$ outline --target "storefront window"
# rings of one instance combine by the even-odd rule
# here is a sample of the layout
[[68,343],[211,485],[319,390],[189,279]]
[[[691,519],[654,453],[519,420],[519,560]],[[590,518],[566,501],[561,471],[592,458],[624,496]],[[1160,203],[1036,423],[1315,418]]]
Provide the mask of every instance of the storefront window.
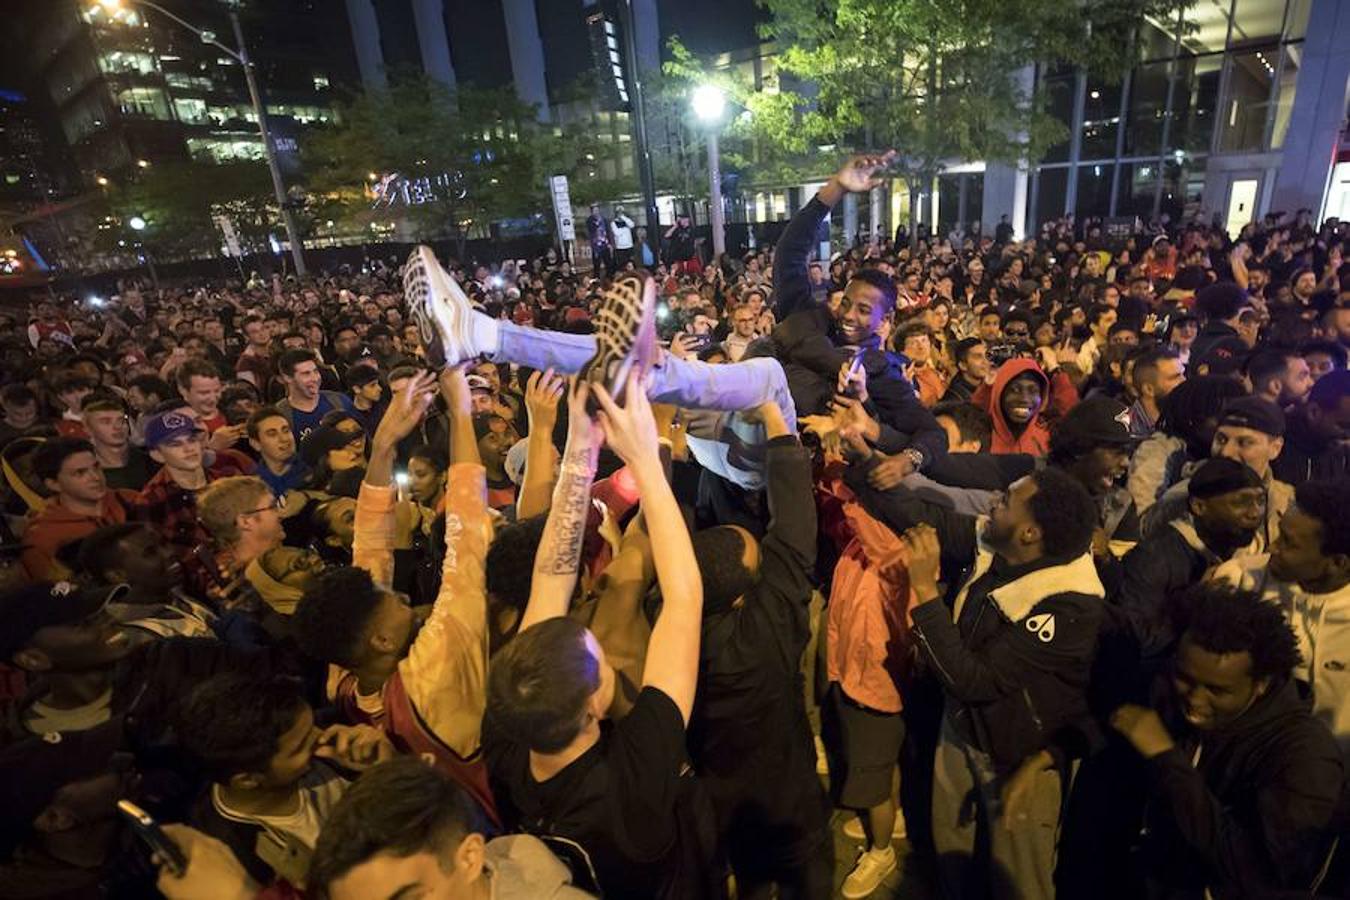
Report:
[[1211,54],[1198,57],[1183,57],[1177,61],[1176,76],[1173,97],[1172,131],[1169,148],[1180,148],[1190,152],[1207,152],[1213,132],[1223,58],[1223,54]]
[[1205,174],[1205,160],[1182,155],[1179,159],[1170,157],[1164,164],[1160,213],[1170,215],[1172,222],[1187,221],[1200,214]]
[[[1047,111],[1070,130],[1073,126],[1074,95],[1076,76],[1072,73],[1062,73],[1046,78],[1043,86],[1047,97]],[[1047,162],[1056,162],[1067,161],[1069,157],[1070,143],[1067,137],[1064,141],[1049,148],[1044,158]]]
[[1283,60],[1279,72],[1274,120],[1271,138],[1271,149],[1278,149],[1282,147],[1287,133],[1294,101],[1303,44],[1299,43],[1282,47]]
[[1117,132],[1120,119],[1120,103],[1123,86],[1119,81],[1113,84],[1101,83],[1089,79],[1086,88],[1080,159],[1089,160],[1115,157]]
[[1222,152],[1250,151],[1263,149],[1266,119],[1270,109],[1271,91],[1274,80],[1279,51],[1277,45],[1227,55],[1227,92],[1221,117],[1218,149]]
[[1146,221],[1152,214],[1154,197],[1159,179],[1159,171],[1157,163],[1152,162],[1122,163],[1118,192],[1116,214],[1120,216],[1137,216]]
[[1105,216],[1109,215],[1111,182],[1113,166],[1109,164],[1084,164],[1077,169],[1077,195],[1074,214],[1080,219],[1091,216]]
[[1068,168],[1042,168],[1039,173],[1036,204],[1036,220],[1038,224],[1060,218],[1064,215],[1067,186]]
[[1161,152],[1162,127],[1166,111],[1169,62],[1159,62],[1140,66],[1134,70],[1131,80],[1126,120],[1125,153],[1130,156],[1155,155]]

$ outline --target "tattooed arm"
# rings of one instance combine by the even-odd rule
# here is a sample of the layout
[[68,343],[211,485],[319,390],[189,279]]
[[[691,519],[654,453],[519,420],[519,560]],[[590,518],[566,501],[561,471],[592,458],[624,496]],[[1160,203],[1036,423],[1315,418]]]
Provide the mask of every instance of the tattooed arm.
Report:
[[578,576],[587,516],[590,505],[590,492],[602,439],[599,429],[585,407],[590,388],[583,383],[575,383],[569,397],[569,426],[567,442],[553,495],[553,499],[536,557],[530,597],[519,627],[521,631],[538,622],[567,614]]

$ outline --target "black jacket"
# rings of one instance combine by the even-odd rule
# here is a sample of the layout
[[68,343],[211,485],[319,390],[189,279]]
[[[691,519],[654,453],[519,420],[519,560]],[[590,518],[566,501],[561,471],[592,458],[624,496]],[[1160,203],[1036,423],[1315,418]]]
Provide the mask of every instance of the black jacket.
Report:
[[1221,321],[1211,321],[1206,323],[1197,336],[1189,353],[1188,376],[1195,375],[1193,367],[1213,350],[1229,358],[1243,358],[1250,350],[1234,328]]
[[1294,485],[1313,480],[1331,480],[1350,476],[1350,446],[1338,441],[1325,439],[1315,433],[1307,422],[1305,408],[1289,416],[1284,446],[1280,454],[1271,464],[1273,476],[1278,480]]
[[1088,712],[1086,689],[1103,609],[1104,592],[1089,553],[1072,560],[1044,559],[1014,568],[982,546],[977,537],[977,519],[954,512],[904,491],[878,492],[866,484],[866,474],[875,464],[870,462],[847,470],[846,481],[866,510],[898,533],[922,521],[936,528],[942,552],[942,579],[953,602],[934,600],[913,611],[915,641],[943,685],[950,717],[968,740],[990,755],[999,771],[1009,772],[1037,750],[1048,749],[1059,761],[1088,754],[1100,744],[1100,734]]
[[[1208,887],[1215,898],[1257,898],[1305,896],[1329,848],[1331,819],[1342,790],[1343,766],[1337,746],[1324,725],[1314,719],[1289,678],[1273,685],[1250,709],[1222,731],[1184,736],[1174,749],[1149,760],[1151,787],[1145,848],[1150,879],[1174,889],[1196,891]],[[1173,735],[1185,734],[1178,714],[1163,713]]]
[[902,371],[908,360],[884,350],[875,336],[865,347],[851,349],[837,345],[833,339],[834,321],[827,308],[814,301],[808,273],[808,261],[818,226],[830,210],[813,197],[793,218],[776,244],[774,268],[774,306],[779,323],[767,341],[773,355],[782,362],[798,415],[825,414],[834,395],[839,370],[860,348],[872,404],[881,424],[893,430],[896,449],[913,448],[922,454],[926,464],[946,452],[946,434],[920,401]]
[[711,795],[724,831],[730,828],[734,845],[751,841],[761,847],[757,854],[791,852],[794,844],[817,841],[826,830],[831,807],[815,771],[815,748],[806,713],[800,675],[801,658],[811,635],[808,610],[814,588],[809,575],[815,562],[817,535],[810,454],[790,436],[770,441],[766,455],[766,485],[771,520],[761,543],[760,579],[739,607],[707,615],[703,623],[697,698],[689,725],[688,745],[698,776]]

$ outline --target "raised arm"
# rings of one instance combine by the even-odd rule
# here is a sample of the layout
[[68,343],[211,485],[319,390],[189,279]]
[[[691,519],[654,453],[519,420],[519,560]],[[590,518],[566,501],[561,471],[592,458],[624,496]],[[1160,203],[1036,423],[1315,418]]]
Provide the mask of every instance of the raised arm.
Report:
[[370,572],[376,584],[390,586],[393,576],[393,552],[396,547],[397,524],[395,506],[397,498],[393,472],[398,443],[415,430],[435,397],[436,383],[433,373],[422,372],[412,378],[394,398],[382,418],[371,443],[371,454],[358,497],[354,523],[353,564]]
[[566,615],[578,577],[591,490],[601,444],[601,432],[585,407],[591,389],[585,382],[574,382],[569,398],[569,425],[567,442],[552,503],[537,553],[529,600],[519,627],[521,631],[540,621]]
[[664,473],[654,416],[642,385],[636,377],[629,377],[624,407],[619,407],[602,387],[595,390],[602,409],[601,422],[609,447],[622,458],[632,472],[640,490],[643,511],[651,541],[657,577],[664,603],[652,633],[643,672],[643,685],[659,689],[677,705],[687,725],[696,693],[703,599],[701,578],[687,527]]
[[553,443],[553,434],[557,419],[558,403],[565,388],[565,380],[549,369],[541,373],[537,371],[531,375],[527,383],[525,399],[529,424],[526,462],[523,481],[516,507],[517,519],[524,520],[547,511],[556,480],[557,456]]

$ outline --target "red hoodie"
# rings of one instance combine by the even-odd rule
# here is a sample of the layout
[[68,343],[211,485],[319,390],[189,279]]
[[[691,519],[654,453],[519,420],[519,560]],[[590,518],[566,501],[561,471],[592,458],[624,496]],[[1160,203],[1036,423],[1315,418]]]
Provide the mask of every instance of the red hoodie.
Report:
[[56,561],[57,550],[69,542],[82,539],[102,527],[127,521],[126,511],[134,492],[109,489],[101,502],[101,512],[96,516],[89,516],[69,510],[61,505],[58,498],[54,498],[38,513],[32,517],[24,533],[21,561],[30,578],[35,581],[53,580],[69,576],[69,572]]
[[[1078,402],[1077,390],[1062,369],[1056,370],[1049,379],[1036,362],[1028,358],[1015,358],[1007,361],[998,369],[992,386],[982,384],[974,393],[970,402],[990,413],[993,421],[993,432],[990,451],[997,454],[1020,453],[1042,456],[1048,454],[1050,432],[1053,424]],[[1004,391],[1012,380],[1026,372],[1032,372],[1042,384],[1043,403],[1036,417],[1017,435],[1005,417],[1000,402]]]

